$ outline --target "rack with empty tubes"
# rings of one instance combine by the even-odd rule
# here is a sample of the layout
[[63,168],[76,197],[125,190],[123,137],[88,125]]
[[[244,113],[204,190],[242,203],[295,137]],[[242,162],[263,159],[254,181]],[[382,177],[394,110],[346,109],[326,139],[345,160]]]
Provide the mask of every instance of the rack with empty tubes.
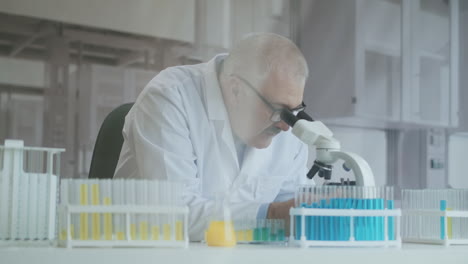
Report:
[[447,246],[451,245],[460,244],[468,245],[468,189],[428,189],[424,190],[402,190],[402,236],[404,242],[439,244]]
[[19,245],[46,246],[51,245],[55,242],[56,234],[56,207],[58,191],[57,185],[60,174],[60,155],[65,149],[33,147],[28,147],[20,140],[6,140],[4,146],[0,146],[0,245]]

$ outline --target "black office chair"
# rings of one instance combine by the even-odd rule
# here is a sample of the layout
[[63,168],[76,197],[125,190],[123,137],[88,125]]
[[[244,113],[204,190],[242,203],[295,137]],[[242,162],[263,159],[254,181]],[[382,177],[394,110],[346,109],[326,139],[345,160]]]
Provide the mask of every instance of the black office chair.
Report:
[[89,178],[108,179],[112,179],[117,165],[124,139],[123,138],[122,131],[124,124],[126,115],[127,115],[134,103],[127,103],[118,107],[108,114],[102,124],[97,137],[93,153],[89,174]]

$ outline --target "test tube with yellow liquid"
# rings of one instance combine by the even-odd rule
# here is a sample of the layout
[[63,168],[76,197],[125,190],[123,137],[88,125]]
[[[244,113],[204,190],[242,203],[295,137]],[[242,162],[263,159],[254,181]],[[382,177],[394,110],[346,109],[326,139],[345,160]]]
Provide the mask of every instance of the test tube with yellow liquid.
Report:
[[[136,182],[134,179],[130,179],[126,181],[125,188],[125,201],[128,206],[132,206],[137,204],[136,201]],[[130,215],[130,224],[129,222],[130,230],[130,239],[133,240],[137,240],[137,219],[135,214]]]
[[[114,179],[116,180],[112,180],[112,187],[113,201],[112,201],[114,205],[125,205],[125,192],[124,190],[126,181],[123,179]],[[113,218],[113,226],[115,234],[115,239],[120,240],[125,240],[126,238],[125,227],[125,216],[121,214],[115,214]]]
[[[102,192],[103,201],[102,202],[104,206],[111,206],[112,204],[112,184],[111,180],[104,180],[100,181],[102,182],[101,186],[103,191]],[[110,213],[104,213],[103,216],[104,217],[103,222],[104,239],[107,240],[112,240],[113,238],[113,225],[112,214]]]
[[[150,205],[154,206],[158,206],[160,204],[159,199],[160,194],[159,191],[159,182],[157,181],[152,181],[148,184],[149,188],[148,193],[149,201]],[[151,240],[160,240],[159,216],[154,214],[150,216],[150,220]]]
[[[89,232],[88,223],[89,219],[88,218],[88,213],[80,213],[80,240],[88,240],[88,230]],[[88,184],[82,182],[82,183],[79,184],[80,194],[79,192],[80,198],[80,205],[88,205]]]
[[[92,239],[95,240],[100,240],[101,238],[101,223],[100,214],[98,213],[92,213]],[[91,183],[91,204],[94,206],[99,206],[100,204],[100,193],[99,191],[100,187],[97,180],[96,182],[96,180]]]
[[[68,205],[70,204],[70,193],[69,189],[70,181],[69,179],[61,179],[60,188],[60,200],[61,204]],[[65,221],[66,217],[66,213],[65,211],[60,214],[60,220],[61,218],[60,225],[59,240],[66,240],[67,238],[67,222]]]
[[[149,205],[148,200],[148,186],[147,181],[139,181],[135,183],[136,191],[136,203],[139,205],[143,206],[147,206]],[[141,214],[136,216],[137,221],[138,225],[138,235],[137,237],[141,240],[148,240],[148,236],[149,232],[148,227],[148,215],[144,214]]]
[[[183,202],[180,198],[180,194],[183,192],[182,185],[180,184],[173,183],[172,194],[171,200],[173,201],[172,203],[174,208],[183,206]],[[182,215],[177,215],[175,224],[176,240],[179,241],[183,241],[186,235],[185,233],[184,235],[184,216]]]

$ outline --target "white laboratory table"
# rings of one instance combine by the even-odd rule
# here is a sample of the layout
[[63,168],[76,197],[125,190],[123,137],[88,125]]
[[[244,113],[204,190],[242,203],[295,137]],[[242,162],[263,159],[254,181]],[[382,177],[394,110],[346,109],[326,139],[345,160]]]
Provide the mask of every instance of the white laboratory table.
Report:
[[73,249],[57,248],[22,248],[18,247],[0,248],[0,264],[6,264],[65,263],[69,264],[110,263],[114,264],[127,263],[135,264],[146,263],[163,263],[180,264],[202,263],[206,264],[215,263],[243,263],[270,264],[279,263],[283,264],[312,263],[318,263],[329,264],[333,263],[348,264],[357,263],[400,264],[407,263],[416,264],[420,263],[431,264],[468,263],[468,246],[452,246],[447,248],[437,245],[403,244],[402,249],[390,248],[312,248],[307,249],[259,245],[239,245],[234,248],[214,248],[198,243],[191,243],[189,249],[159,248],[77,248]]

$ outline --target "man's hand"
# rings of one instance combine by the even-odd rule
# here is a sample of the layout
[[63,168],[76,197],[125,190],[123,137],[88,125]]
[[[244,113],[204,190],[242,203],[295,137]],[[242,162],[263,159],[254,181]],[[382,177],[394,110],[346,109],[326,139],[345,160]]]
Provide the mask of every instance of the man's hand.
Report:
[[282,202],[280,202],[270,203],[267,214],[267,219],[284,219],[285,221],[285,230],[286,236],[289,236],[289,232],[290,218],[289,211],[292,206],[293,208],[295,203],[294,199],[290,200]]

